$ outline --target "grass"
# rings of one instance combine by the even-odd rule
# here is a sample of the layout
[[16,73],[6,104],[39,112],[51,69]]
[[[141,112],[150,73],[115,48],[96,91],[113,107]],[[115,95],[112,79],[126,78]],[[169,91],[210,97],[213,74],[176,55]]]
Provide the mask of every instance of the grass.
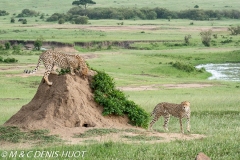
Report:
[[33,130],[29,132],[24,132],[19,129],[20,128],[8,126],[4,127],[5,126],[0,126],[0,132],[1,138],[0,136],[0,141],[5,141],[15,143],[23,142],[34,141],[40,144],[47,143],[59,142],[61,141],[59,137],[55,135],[48,135],[49,131],[47,130]]
[[[187,73],[173,68],[167,63],[173,61],[181,59],[182,62],[187,62],[196,65],[202,63],[216,62],[221,63],[228,61],[239,61],[238,52],[226,50],[222,51],[219,49],[211,51],[203,49],[186,48],[184,53],[184,48],[178,49],[172,49],[171,52],[167,50],[150,50],[126,50],[98,51],[93,53],[98,55],[98,58],[87,60],[91,67],[103,70],[113,76],[117,86],[137,86],[155,84],[159,84],[159,89],[152,91],[124,91],[129,98],[138,104],[150,113],[156,104],[162,101],[178,103],[184,100],[190,101],[192,113],[191,120],[191,129],[193,134],[203,134],[208,137],[201,140],[185,141],[178,141],[160,144],[144,144],[138,145],[115,142],[98,143],[92,142],[87,146],[81,145],[45,147],[41,150],[49,151],[54,150],[67,151],[86,150],[85,159],[110,159],[115,157],[120,159],[124,157],[124,159],[182,159],[192,159],[198,152],[202,151],[213,159],[237,159],[239,152],[237,148],[239,139],[238,135],[239,129],[238,125],[239,119],[239,109],[238,105],[240,102],[236,95],[240,92],[239,88],[240,82],[209,81],[205,78],[210,75],[206,73]],[[21,106],[29,102],[35,93],[42,77],[36,76],[32,76],[25,78],[17,76],[22,73],[22,68],[11,71],[0,72],[0,83],[1,89],[0,106],[2,114],[0,121],[1,125],[20,109]],[[27,64],[36,64],[38,57],[37,55],[13,55],[20,61],[16,64],[10,65],[1,64],[1,67],[25,66]],[[170,83],[174,84],[185,83],[203,83],[212,84],[213,86],[202,88],[167,88],[162,85]],[[116,130],[95,130],[84,133],[86,137],[92,137],[116,132]],[[170,132],[179,132],[179,123],[177,118],[171,118],[169,125]],[[153,128],[160,132],[164,132],[162,125],[164,119],[160,118]],[[141,137],[127,137],[134,141],[141,138],[147,141],[147,137]],[[131,62],[135,62],[133,66]],[[184,129],[186,128],[184,123]]]
[[140,135],[130,136],[128,135],[124,135],[120,137],[125,138],[129,140],[136,141],[149,141],[158,140],[162,140],[163,138],[162,137],[154,136],[148,136]]
[[[213,63],[240,62],[239,45],[240,41],[239,36],[230,36],[227,28],[232,25],[240,25],[238,20],[228,19],[211,21],[171,20],[89,20],[90,24],[84,26],[68,24],[60,25],[43,21],[36,17],[27,18],[28,24],[23,26],[20,22],[9,23],[13,13],[19,14],[22,9],[29,8],[49,15],[55,12],[64,13],[72,7],[71,2],[63,1],[35,1],[25,0],[18,3],[10,3],[5,0],[1,0],[0,5],[9,12],[10,16],[0,17],[0,40],[18,39],[25,40],[35,40],[41,36],[47,41],[57,41],[67,43],[95,41],[119,41],[142,40],[146,41],[130,44],[135,49],[123,49],[116,47],[108,49],[88,49],[77,46],[76,48],[84,54],[96,54],[97,58],[87,60],[90,66],[99,70],[103,70],[112,76],[117,86],[140,86],[157,84],[157,90],[147,91],[124,91],[128,97],[150,113],[156,104],[162,101],[177,103],[186,100],[191,101],[191,134],[205,134],[206,138],[188,141],[180,140],[164,143],[149,144],[143,142],[148,141],[147,137],[138,136],[132,137],[124,137],[133,140],[142,140],[141,145],[127,144],[120,142],[107,142],[99,143],[93,141],[88,145],[61,145],[34,147],[30,149],[24,149],[24,151],[86,151],[84,159],[154,159],[194,159],[197,153],[203,152],[213,159],[226,160],[239,159],[240,155],[239,148],[239,131],[240,111],[239,106],[240,82],[206,80],[211,75],[205,72],[201,73],[194,72],[188,73],[173,67],[169,63],[181,62],[195,66],[199,64]],[[32,99],[42,78],[41,76],[32,76],[24,78],[20,76],[27,65],[37,63],[39,52],[28,52],[21,55],[14,55],[11,50],[7,52],[1,50],[0,54],[3,58],[14,57],[19,61],[13,64],[0,63],[0,108],[1,112],[0,125],[4,124],[9,118]],[[158,6],[169,9],[177,10],[192,9],[195,5],[199,5],[201,9],[238,9],[238,1],[234,0],[230,3],[221,0],[213,1],[190,2],[182,1],[138,1],[137,6],[135,1],[106,1],[100,0],[95,7],[118,7],[133,6],[140,7],[147,6],[151,8]],[[0,126],[1,138],[8,141],[17,142],[36,140],[43,142],[56,142],[55,138],[51,139],[43,136],[48,136],[46,131],[23,132],[16,128],[7,128]],[[218,39],[213,39],[211,47],[204,47],[199,36],[200,31],[212,29],[214,34],[218,34]],[[167,84],[189,84],[196,83],[209,84],[213,86],[201,88],[169,88],[162,85]],[[90,130],[82,135],[90,138],[99,135],[105,135],[121,131],[119,130]],[[179,124],[178,119],[172,117],[169,123],[169,132],[179,133]],[[129,30],[118,29],[112,30],[105,27],[116,27],[118,22],[124,22],[123,27],[136,27]],[[157,131],[164,132],[162,126],[164,118],[160,118],[153,127]],[[186,46],[182,45],[184,36],[191,33],[190,45]],[[161,43],[163,42],[148,43],[147,40],[178,40],[175,42]],[[97,30],[91,30],[93,26],[103,27]],[[155,29],[145,29],[140,27],[150,27]],[[133,130],[123,131],[137,133]],[[66,157],[59,157],[59,159],[66,159]],[[60,7],[54,4],[62,4]],[[189,25],[192,21],[195,25]],[[0,153],[4,150],[0,147]],[[231,38],[232,42],[226,40]],[[225,41],[230,43],[221,43]],[[45,159],[38,157],[37,159]]]
[[90,137],[101,136],[112,133],[117,133],[120,131],[117,129],[107,129],[101,128],[103,129],[94,129],[88,130],[81,134],[73,136],[75,137],[73,138],[86,138]]

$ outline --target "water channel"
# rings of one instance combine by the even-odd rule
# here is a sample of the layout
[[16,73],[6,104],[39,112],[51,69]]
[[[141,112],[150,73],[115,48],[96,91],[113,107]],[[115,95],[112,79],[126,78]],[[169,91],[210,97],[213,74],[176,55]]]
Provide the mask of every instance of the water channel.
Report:
[[209,64],[199,65],[195,67],[199,69],[201,68],[205,68],[207,72],[208,72],[212,74],[212,76],[207,79],[212,80],[218,80],[235,81],[240,81],[240,63],[226,63],[222,64]]

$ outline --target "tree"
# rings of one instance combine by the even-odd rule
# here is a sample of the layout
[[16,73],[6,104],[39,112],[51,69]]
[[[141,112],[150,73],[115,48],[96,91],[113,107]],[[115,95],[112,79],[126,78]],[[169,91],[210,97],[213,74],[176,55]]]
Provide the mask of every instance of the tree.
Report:
[[34,43],[34,47],[36,50],[40,50],[42,46],[43,40],[44,40],[42,36],[40,36]]
[[95,4],[97,3],[91,0],[76,0],[72,2],[72,5],[75,5],[80,6],[80,5],[84,6],[85,12],[85,16],[86,14],[86,9],[89,4]]

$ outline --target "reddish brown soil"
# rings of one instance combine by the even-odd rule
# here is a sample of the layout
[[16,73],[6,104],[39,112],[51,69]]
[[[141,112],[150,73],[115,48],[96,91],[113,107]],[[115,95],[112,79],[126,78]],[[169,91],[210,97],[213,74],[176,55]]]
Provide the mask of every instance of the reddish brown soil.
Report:
[[39,86],[37,92],[33,98],[29,103],[25,105],[14,115],[4,124],[7,125],[17,126],[21,128],[30,130],[37,129],[48,129],[52,131],[55,130],[68,130],[72,128],[77,128],[79,129],[89,127],[113,127],[113,126],[117,128],[122,127],[129,126],[127,117],[117,116],[102,116],[103,107],[98,105],[94,100],[92,90],[90,87],[88,79],[84,80],[78,75],[74,76],[68,74],[64,75],[50,75],[49,78],[53,83],[53,85],[49,86],[42,81]]

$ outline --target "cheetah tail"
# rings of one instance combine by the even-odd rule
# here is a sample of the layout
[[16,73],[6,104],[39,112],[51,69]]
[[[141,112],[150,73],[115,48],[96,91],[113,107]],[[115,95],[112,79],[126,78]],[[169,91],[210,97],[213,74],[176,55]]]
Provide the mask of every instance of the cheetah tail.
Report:
[[25,68],[24,73],[30,74],[34,74],[33,73],[37,72],[38,69],[40,65],[41,61],[41,57],[40,57],[37,64],[36,68],[33,70],[28,70],[26,69]]

